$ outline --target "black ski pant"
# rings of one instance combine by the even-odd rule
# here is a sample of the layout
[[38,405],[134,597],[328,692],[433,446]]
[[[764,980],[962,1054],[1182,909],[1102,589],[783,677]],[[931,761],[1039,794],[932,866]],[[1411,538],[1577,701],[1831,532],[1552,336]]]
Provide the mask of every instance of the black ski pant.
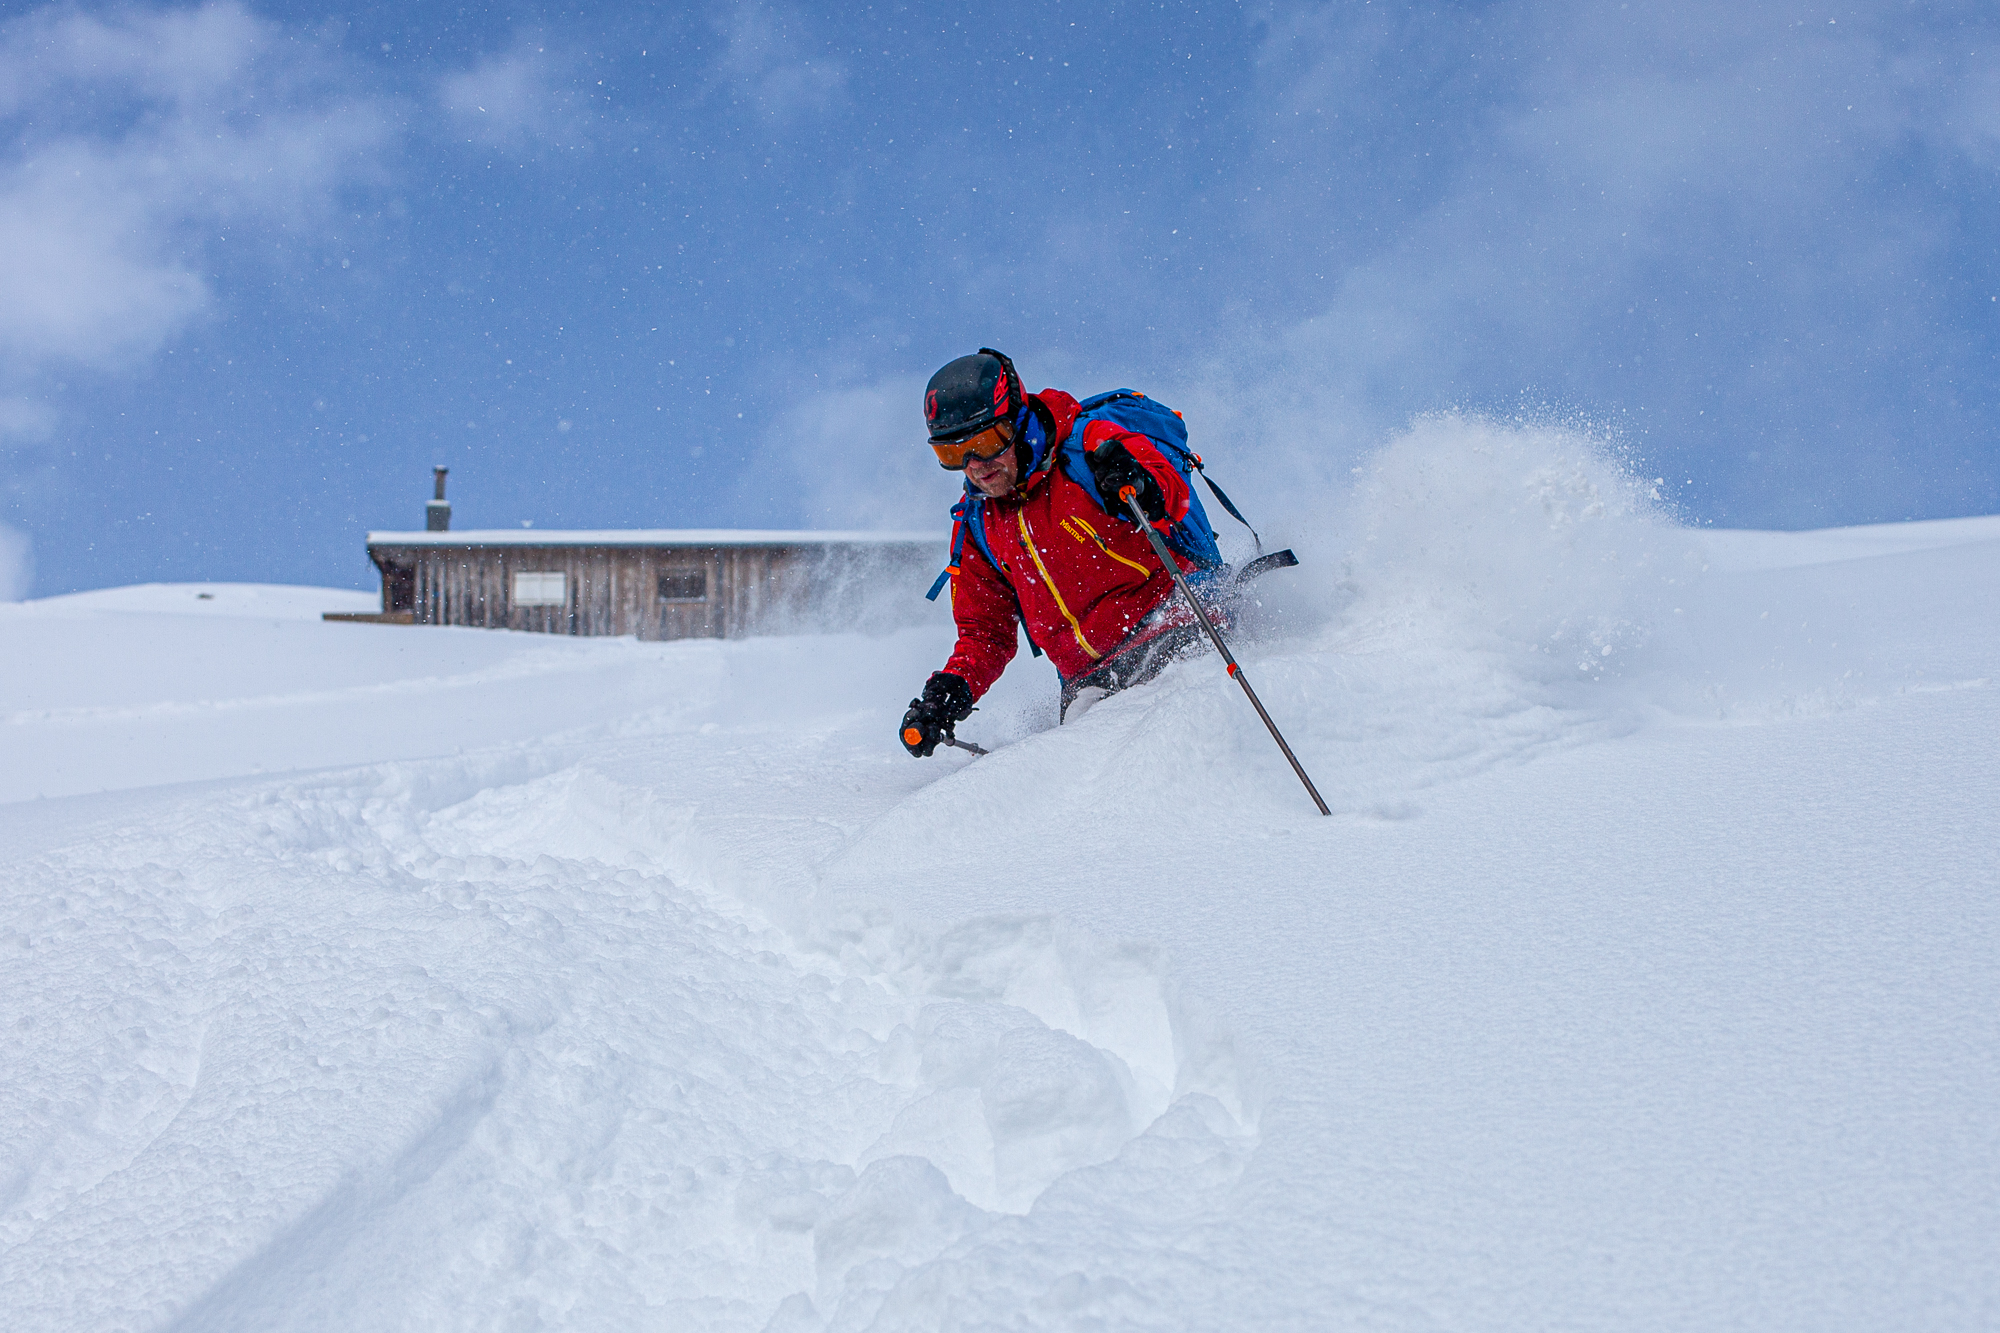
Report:
[[1072,704],[1087,690],[1100,690],[1106,695],[1153,680],[1171,662],[1199,652],[1204,644],[1204,631],[1194,622],[1173,625],[1149,634],[1143,628],[1102,661],[1080,676],[1062,681],[1059,720],[1065,719]]

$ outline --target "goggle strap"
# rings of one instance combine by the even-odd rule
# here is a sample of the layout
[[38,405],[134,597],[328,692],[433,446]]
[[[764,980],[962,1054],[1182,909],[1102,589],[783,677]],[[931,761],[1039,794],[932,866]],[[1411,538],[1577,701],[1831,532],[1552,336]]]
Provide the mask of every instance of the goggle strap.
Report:
[[1009,388],[1009,401],[1012,415],[1017,415],[1026,400],[1025,389],[1010,358],[996,349],[981,347],[979,353],[993,356],[1001,363]]

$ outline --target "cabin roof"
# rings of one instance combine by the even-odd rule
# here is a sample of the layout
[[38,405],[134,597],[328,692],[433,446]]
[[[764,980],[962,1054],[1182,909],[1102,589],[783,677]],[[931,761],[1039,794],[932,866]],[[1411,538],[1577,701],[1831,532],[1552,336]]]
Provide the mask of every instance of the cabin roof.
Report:
[[650,547],[661,548],[782,547],[844,545],[942,545],[949,535],[944,532],[908,532],[732,529],[582,530],[496,529],[436,532],[422,531],[380,531],[367,533],[367,547],[390,546],[423,547]]

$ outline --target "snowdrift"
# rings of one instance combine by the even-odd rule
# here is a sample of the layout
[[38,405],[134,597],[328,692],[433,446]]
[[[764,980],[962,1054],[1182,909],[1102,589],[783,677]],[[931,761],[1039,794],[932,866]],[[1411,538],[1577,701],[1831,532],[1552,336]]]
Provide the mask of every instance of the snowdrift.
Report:
[[892,741],[900,707],[949,646],[943,619],[896,634],[657,644],[319,622],[354,594],[232,585],[149,586],[0,607],[0,1031],[0,1283],[12,1329],[704,1328],[1987,1327],[2000,1315],[1990,1241],[2000,1232],[1999,839],[2000,518],[1800,534],[1695,532],[1669,522],[1650,483],[1566,434],[1444,418],[1421,424],[1362,469],[1332,531],[1291,534],[1308,565],[1265,580],[1240,655],[1337,815],[1321,820],[1216,662],[1197,658],[1057,729],[1047,668],[1022,660],[962,731],[997,752],[912,763]]

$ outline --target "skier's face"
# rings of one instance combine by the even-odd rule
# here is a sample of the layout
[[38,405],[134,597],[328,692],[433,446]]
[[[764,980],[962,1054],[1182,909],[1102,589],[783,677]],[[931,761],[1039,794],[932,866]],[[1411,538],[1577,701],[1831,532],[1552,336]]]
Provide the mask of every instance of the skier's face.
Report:
[[[984,459],[969,455],[965,469],[968,479],[986,495],[997,497],[1011,492],[1018,480],[1018,463],[1016,449],[1006,448],[995,457]],[[1011,439],[1011,432],[1004,425],[999,428],[1005,438]]]

